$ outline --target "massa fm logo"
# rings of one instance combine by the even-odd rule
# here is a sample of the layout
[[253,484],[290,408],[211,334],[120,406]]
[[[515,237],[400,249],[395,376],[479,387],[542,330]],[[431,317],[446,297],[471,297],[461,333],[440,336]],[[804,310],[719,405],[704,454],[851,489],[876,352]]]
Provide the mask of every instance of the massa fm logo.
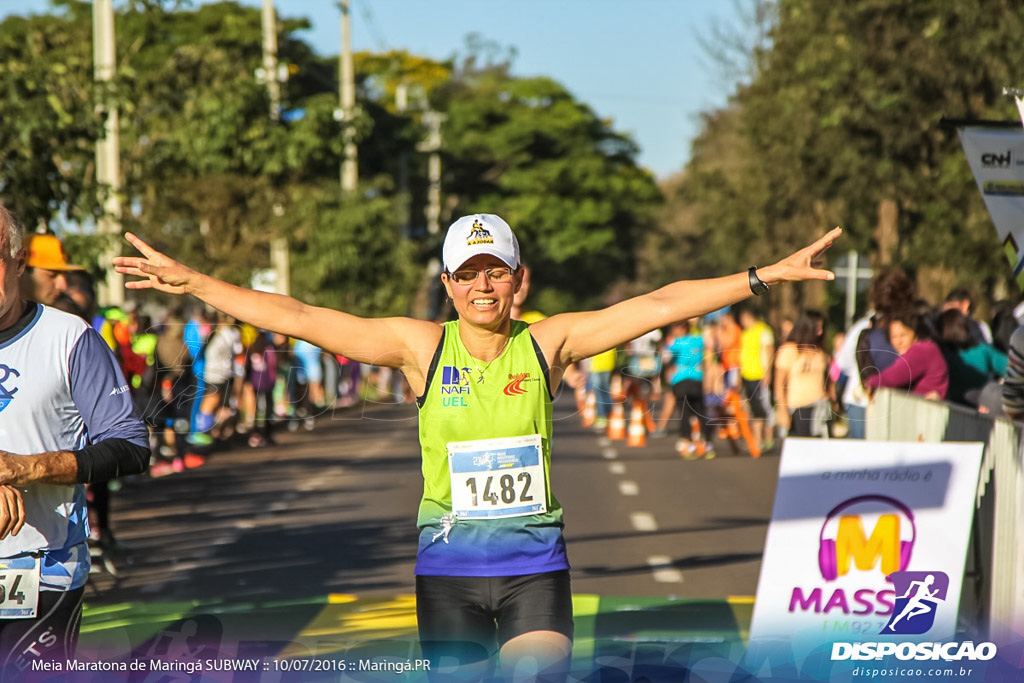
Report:
[[469,234],[467,238],[467,245],[488,244],[493,244],[494,242],[493,238],[490,232],[484,228],[483,224],[478,220],[474,220]]
[[[908,507],[891,497],[879,495],[862,495],[847,500],[834,507],[826,516],[819,537],[819,567],[824,580],[832,581],[849,573],[852,566],[861,571],[877,568],[885,577],[908,568],[916,537],[916,530],[913,513]],[[865,522],[871,530],[868,535]]]

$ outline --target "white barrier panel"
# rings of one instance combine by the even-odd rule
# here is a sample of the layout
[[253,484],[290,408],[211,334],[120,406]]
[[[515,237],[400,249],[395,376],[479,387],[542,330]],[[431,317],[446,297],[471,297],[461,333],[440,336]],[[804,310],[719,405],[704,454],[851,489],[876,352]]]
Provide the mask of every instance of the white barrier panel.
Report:
[[873,442],[789,438],[785,443],[780,461],[779,481],[765,548],[751,628],[750,641],[791,639],[793,653],[800,659],[813,649],[836,640],[884,641],[949,640],[955,636],[965,561],[974,513],[978,476],[984,443]]
[[975,586],[964,593],[961,605],[961,628],[973,628],[996,642],[1014,642],[1024,634],[1024,466],[1024,447],[1020,425],[940,402],[925,400],[896,391],[884,389],[878,392],[867,413],[867,439],[875,441],[916,441],[933,443],[955,441],[981,441],[986,444],[979,475],[976,503],[977,514],[972,539],[972,549],[968,571]]

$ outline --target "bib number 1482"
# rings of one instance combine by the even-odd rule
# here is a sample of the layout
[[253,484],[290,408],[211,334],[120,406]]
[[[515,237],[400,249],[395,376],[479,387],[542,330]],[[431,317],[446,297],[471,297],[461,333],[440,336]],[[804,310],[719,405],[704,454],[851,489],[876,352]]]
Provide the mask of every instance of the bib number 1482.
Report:
[[479,505],[481,501],[488,502],[492,505],[497,505],[499,501],[505,504],[511,504],[517,501],[526,503],[534,501],[531,491],[532,478],[529,472],[520,472],[517,477],[507,474],[497,477],[493,475],[486,476],[482,493],[478,493],[478,484],[477,477],[471,477],[467,479],[466,484],[471,494],[471,504],[475,507]]
[[546,510],[546,478],[541,440],[538,434],[524,437],[512,437],[464,442],[449,443],[448,448],[453,512],[461,519],[510,517],[543,514]]

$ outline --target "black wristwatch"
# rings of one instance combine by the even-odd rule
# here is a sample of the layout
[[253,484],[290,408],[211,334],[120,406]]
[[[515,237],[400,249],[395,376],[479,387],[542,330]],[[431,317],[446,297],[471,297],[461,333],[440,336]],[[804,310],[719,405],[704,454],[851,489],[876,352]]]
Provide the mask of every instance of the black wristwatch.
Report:
[[756,273],[757,267],[750,267],[748,270],[748,276],[750,291],[756,296],[760,296],[766,294],[769,290],[768,284],[761,280]]

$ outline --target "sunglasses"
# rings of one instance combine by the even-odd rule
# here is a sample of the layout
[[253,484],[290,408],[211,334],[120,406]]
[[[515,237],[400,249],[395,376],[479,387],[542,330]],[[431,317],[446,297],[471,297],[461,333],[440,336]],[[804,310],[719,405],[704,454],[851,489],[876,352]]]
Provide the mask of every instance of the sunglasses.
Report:
[[513,270],[507,267],[494,267],[482,270],[472,269],[460,269],[449,274],[450,279],[457,284],[470,284],[475,282],[482,271],[485,275],[490,282],[504,283],[511,280],[513,275]]

